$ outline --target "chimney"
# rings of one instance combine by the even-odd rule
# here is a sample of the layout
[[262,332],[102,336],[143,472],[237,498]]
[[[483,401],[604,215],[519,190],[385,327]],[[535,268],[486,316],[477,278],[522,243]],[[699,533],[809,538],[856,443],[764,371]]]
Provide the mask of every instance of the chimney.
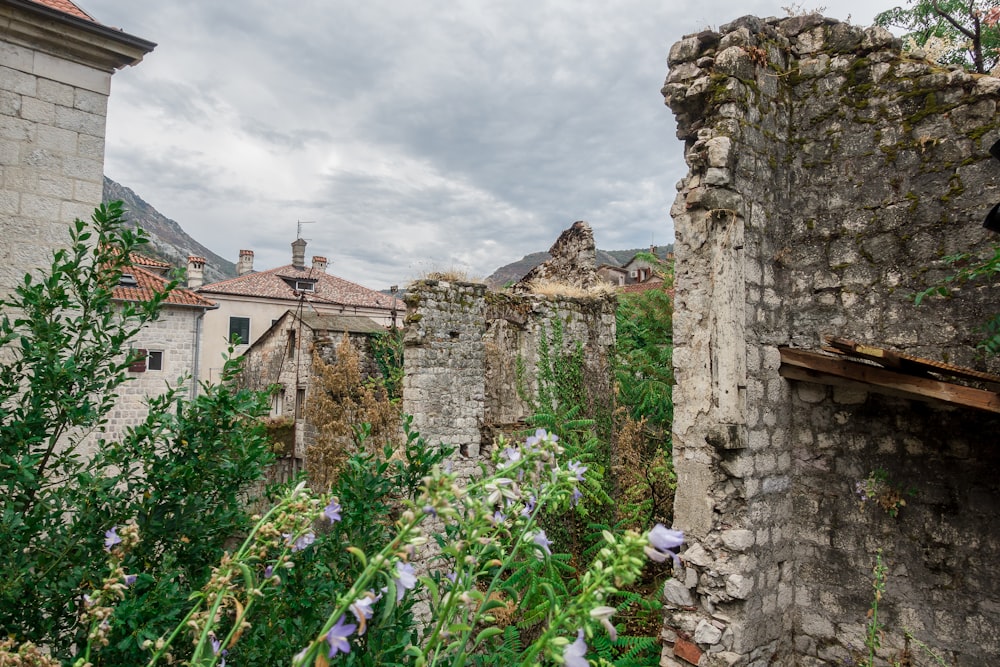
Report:
[[239,254],[239,260],[237,264],[237,275],[240,276],[244,275],[253,271],[254,251],[245,249],[242,249]]
[[327,269],[327,258],[320,256],[312,256],[312,266],[313,270],[325,273]]
[[188,257],[187,270],[187,287],[190,289],[195,289],[204,285],[204,269],[206,262],[206,258],[197,256],[191,255]]
[[304,239],[298,238],[291,244],[292,248],[292,266],[297,269],[304,270],[305,268],[305,250],[307,243]]

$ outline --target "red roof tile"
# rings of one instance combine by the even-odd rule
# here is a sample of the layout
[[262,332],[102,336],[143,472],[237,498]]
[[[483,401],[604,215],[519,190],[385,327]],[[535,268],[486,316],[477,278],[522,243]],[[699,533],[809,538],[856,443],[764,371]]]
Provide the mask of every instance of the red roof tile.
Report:
[[38,4],[51,8],[76,17],[96,22],[94,18],[89,15],[81,9],[73,2],[69,0],[30,0]]
[[405,310],[405,305],[393,297],[312,268],[297,269],[292,264],[260,272],[254,272],[197,288],[199,293],[256,297],[297,301],[299,297],[287,280],[315,281],[315,292],[305,292],[312,302],[373,308]]
[[150,267],[157,269],[171,269],[174,267],[170,264],[136,252],[131,252],[129,255],[129,263],[134,266]]
[[[126,271],[136,279],[136,286],[126,286],[120,285],[114,288],[112,292],[113,298],[123,301],[149,301],[156,292],[162,292],[168,281],[136,264]],[[164,303],[174,305],[207,308],[214,308],[216,304],[188,289],[177,287],[170,294]]]

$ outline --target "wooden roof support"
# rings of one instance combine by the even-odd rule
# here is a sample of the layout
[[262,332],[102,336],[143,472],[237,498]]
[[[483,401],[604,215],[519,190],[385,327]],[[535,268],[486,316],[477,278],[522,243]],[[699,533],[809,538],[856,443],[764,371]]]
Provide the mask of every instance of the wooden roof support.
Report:
[[831,385],[861,384],[876,392],[922,401],[939,401],[947,404],[987,411],[1000,414],[1000,397],[998,393],[942,381],[934,378],[910,375],[881,367],[834,357],[821,353],[802,349],[788,348],[779,348],[781,358],[780,375],[788,379]]

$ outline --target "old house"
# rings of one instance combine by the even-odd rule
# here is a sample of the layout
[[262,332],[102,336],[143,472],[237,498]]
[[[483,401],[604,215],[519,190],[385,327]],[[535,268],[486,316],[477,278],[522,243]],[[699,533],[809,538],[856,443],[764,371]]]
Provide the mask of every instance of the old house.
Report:
[[291,423],[292,445],[283,450],[277,465],[279,470],[294,473],[303,468],[306,448],[310,441],[312,427],[308,423],[305,407],[310,395],[316,371],[314,367],[314,352],[327,363],[335,363],[337,347],[346,335],[358,354],[363,378],[379,373],[371,352],[371,337],[387,332],[384,327],[370,318],[352,315],[324,314],[299,309],[285,311],[243,354],[243,383],[257,390],[272,389],[271,418]]
[[[130,366],[127,373],[129,380],[118,389],[118,396],[101,437],[108,440],[116,439],[127,427],[137,425],[146,417],[148,398],[164,393],[170,387],[182,387],[186,398],[194,398],[198,391],[197,371],[203,318],[205,314],[216,307],[214,303],[190,290],[178,287],[173,290],[164,302],[158,319],[147,324],[131,342],[133,349],[140,351],[142,358]],[[168,282],[169,265],[137,253],[131,253],[129,270],[123,273],[118,285],[113,290],[113,299],[119,303],[147,301],[157,292],[162,292]]]
[[156,44],[101,24],[69,0],[0,0],[0,213],[0,233],[6,241],[0,246],[0,293],[6,293],[25,273],[48,265],[52,249],[68,242],[67,228],[77,218],[88,220],[102,198],[106,112],[112,74],[124,66],[137,64]]
[[[219,308],[206,317],[199,377],[204,381],[217,382],[230,341],[237,337],[240,342],[235,348],[235,354],[242,354],[289,310],[326,316],[339,315],[369,318],[384,327],[392,326],[405,309],[400,300],[327,273],[327,258],[314,255],[310,267],[305,264],[306,241],[298,238],[292,245],[292,262],[287,265],[258,272],[253,269],[253,250],[241,250],[237,267],[239,275],[235,278],[207,285],[189,282],[189,287],[218,303]],[[201,277],[199,266],[194,262],[195,276]]]

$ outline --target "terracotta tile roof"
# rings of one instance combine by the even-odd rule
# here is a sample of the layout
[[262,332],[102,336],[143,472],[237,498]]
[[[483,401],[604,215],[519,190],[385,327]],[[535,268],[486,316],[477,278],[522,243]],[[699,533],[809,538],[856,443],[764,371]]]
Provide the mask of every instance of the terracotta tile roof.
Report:
[[393,297],[312,268],[297,269],[292,264],[280,267],[260,272],[254,272],[197,288],[199,293],[244,296],[297,301],[299,296],[287,281],[315,281],[315,291],[305,293],[311,302],[372,308],[405,310],[405,304]]
[[[135,278],[136,286],[126,286],[120,285],[114,288],[112,294],[114,299],[124,301],[145,301],[150,300],[155,292],[162,291],[167,283],[165,279],[135,264],[126,272]],[[166,304],[182,306],[198,307],[207,309],[216,307],[215,303],[187,289],[179,287],[173,290],[166,300]]]
[[174,267],[170,264],[136,252],[131,252],[129,255],[129,263],[134,266],[148,267],[160,270],[165,269],[169,270]]
[[81,9],[75,4],[69,0],[30,0],[37,4],[51,8],[73,16],[87,20],[96,22],[94,18],[89,15]]

